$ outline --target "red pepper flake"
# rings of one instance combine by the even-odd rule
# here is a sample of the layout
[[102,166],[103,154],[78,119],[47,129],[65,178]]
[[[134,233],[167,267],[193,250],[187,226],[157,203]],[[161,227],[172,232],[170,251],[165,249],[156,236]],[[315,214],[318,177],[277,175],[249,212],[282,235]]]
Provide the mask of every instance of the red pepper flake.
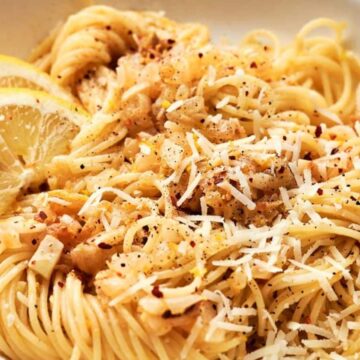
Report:
[[49,186],[47,182],[47,181],[44,182],[39,185],[39,190],[40,192],[44,192],[49,191]]
[[230,278],[230,277],[234,271],[233,269],[228,268],[222,277],[222,280],[226,280]]
[[191,241],[190,242],[190,246],[194,248],[196,245],[196,244],[193,240]]
[[31,243],[33,244],[31,245],[36,245],[37,244],[37,240],[36,239],[32,239]]
[[157,285],[153,287],[152,291],[152,295],[158,298],[162,298],[163,297],[163,293],[160,290],[159,286]]
[[283,174],[285,170],[285,166],[281,166],[278,171],[279,174]]
[[98,244],[98,246],[100,249],[107,250],[112,248],[112,245],[102,242]]
[[198,57],[201,58],[203,57],[203,53],[199,52],[201,53],[198,53]]
[[216,174],[214,177],[214,184],[216,185],[222,182],[223,182],[224,178],[221,174]]
[[331,155],[333,155],[339,152],[339,149],[338,148],[334,148],[333,150],[332,148]]
[[107,30],[111,30],[113,28],[109,25],[108,25],[104,28]]
[[322,130],[321,126],[317,126],[315,130],[315,135],[317,138],[321,136],[322,132]]
[[235,180],[230,179],[229,183],[233,186],[236,187],[237,183]]
[[312,159],[311,152],[308,152],[304,154],[304,160],[308,160],[311,161]]
[[172,317],[173,316],[170,310],[166,310],[162,315],[162,318],[167,319]]
[[38,214],[38,218],[42,220],[43,221],[47,219],[47,215],[44,211],[40,211]]
[[323,196],[323,189],[320,188],[317,190],[317,194],[321,196],[322,194]]
[[64,283],[60,281],[59,280],[58,285],[61,289],[62,288],[64,287]]
[[175,40],[173,39],[169,39],[167,40],[168,44],[174,44],[175,42]]
[[257,66],[256,62],[251,62],[250,67],[251,68],[257,68]]

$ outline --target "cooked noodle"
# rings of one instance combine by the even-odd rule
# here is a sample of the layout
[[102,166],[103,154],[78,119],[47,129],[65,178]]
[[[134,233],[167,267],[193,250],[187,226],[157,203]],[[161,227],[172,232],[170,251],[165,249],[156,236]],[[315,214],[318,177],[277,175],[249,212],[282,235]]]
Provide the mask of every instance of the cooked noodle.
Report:
[[[73,142],[70,154],[55,157],[48,170],[50,191],[34,194],[24,194],[0,223],[2,233],[0,263],[0,351],[11,359],[162,359],[245,359],[356,359],[360,352],[360,256],[360,135],[359,58],[343,46],[343,24],[329,19],[316,19],[305,25],[285,48],[273,33],[265,30],[256,30],[246,35],[238,46],[211,43],[206,27],[196,24],[179,24],[158,13],[121,11],[102,6],[93,6],[73,15],[34,51],[31,60],[73,94],[81,105],[93,115],[90,123],[83,125]],[[34,269],[34,253],[47,234],[63,242],[64,249],[48,280]],[[320,27],[332,31],[330,36],[312,35]]]

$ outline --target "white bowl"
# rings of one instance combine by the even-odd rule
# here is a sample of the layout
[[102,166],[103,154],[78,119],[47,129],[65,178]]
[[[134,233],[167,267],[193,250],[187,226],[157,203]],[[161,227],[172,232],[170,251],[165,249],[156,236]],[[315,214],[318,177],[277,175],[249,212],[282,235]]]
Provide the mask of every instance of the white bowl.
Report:
[[339,20],[346,20],[349,24],[349,31],[352,47],[360,52],[360,35],[357,35],[357,19],[360,14],[360,0],[203,0],[122,0],[104,1],[72,0],[0,0],[0,53],[20,56],[26,58],[32,47],[43,38],[54,25],[82,7],[96,3],[113,5],[122,9],[134,9],[165,10],[168,16],[181,21],[192,21],[204,23],[209,26],[214,38],[225,36],[235,41],[241,38],[245,31],[256,28],[266,28],[272,30],[285,40],[291,38],[306,21],[316,17],[329,17]]

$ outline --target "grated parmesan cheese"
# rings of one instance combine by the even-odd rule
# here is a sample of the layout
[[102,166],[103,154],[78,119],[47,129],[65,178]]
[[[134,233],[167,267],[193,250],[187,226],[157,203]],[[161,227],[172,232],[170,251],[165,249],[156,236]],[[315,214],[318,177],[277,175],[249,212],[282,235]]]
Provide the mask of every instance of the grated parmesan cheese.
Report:
[[191,183],[190,181],[187,188],[183,194],[177,202],[177,206],[181,206],[185,201],[191,197],[193,192],[198,185],[201,179],[202,176],[199,172]]
[[144,274],[140,274],[138,281],[133,285],[129,287],[129,288],[118,296],[113,299],[109,302],[109,306],[114,306],[117,304],[122,302],[139,291],[143,289],[149,288],[157,279],[157,278],[156,274],[148,278],[145,277]]
[[213,154],[214,148],[213,144],[204,137],[200,132],[195,129],[193,129],[193,133],[198,137],[197,143],[201,149],[204,154],[210,158],[211,158]]
[[304,324],[290,321],[287,325],[287,327],[291,330],[302,330],[308,333],[319,335],[326,338],[332,338],[333,334],[332,335],[331,331],[325,329],[311,324]]
[[360,330],[360,322],[351,321],[347,321],[347,327],[351,330]]
[[176,101],[166,108],[166,112],[169,113],[170,113],[176,110],[182,106],[184,105],[184,100],[178,100]]
[[339,118],[337,114],[329,110],[324,108],[319,108],[321,109],[317,109],[317,112],[328,119],[332,121],[333,123],[341,125],[342,123],[341,119]]
[[139,93],[150,87],[150,83],[146,82],[142,82],[131,87],[123,93],[122,97],[122,101],[127,101],[134,96]]
[[228,182],[224,181],[220,183],[219,182],[218,186],[223,189],[227,191],[236,199],[244,205],[250,210],[254,210],[256,208],[256,204],[248,197],[242,193]]
[[208,330],[205,336],[205,341],[209,342],[217,328],[217,323],[224,320],[226,312],[224,308],[218,312],[218,313],[210,322]]
[[242,332],[247,333],[252,331],[252,327],[243,325],[235,324],[223,321],[217,321],[216,324],[216,328],[221,329],[228,330],[226,331]]
[[106,231],[111,231],[111,228],[109,223],[103,211],[100,216],[100,219],[103,226],[105,230]]
[[178,167],[182,160],[184,152],[183,148],[175,143],[168,139],[165,139],[162,145],[160,150],[162,159],[164,159],[166,163],[170,168],[174,170]]
[[352,279],[351,274],[350,276],[349,270],[348,270],[342,266],[339,262],[336,261],[332,258],[326,255],[324,259],[327,261],[334,267],[341,272],[345,279],[348,279],[346,280]]
[[319,276],[322,278],[330,278],[333,276],[328,272],[319,270],[311,266],[305,265],[307,264],[300,263],[292,259],[289,259],[289,262],[298,267],[301,269],[306,270]]
[[332,348],[336,346],[336,342],[332,340],[303,340],[301,341],[306,347],[311,348],[317,348],[321,349]]
[[68,225],[72,224],[74,221],[72,217],[66,214],[65,214],[61,216],[60,219],[61,222]]
[[334,352],[331,352],[330,354],[330,358],[333,360],[346,360],[348,359]]
[[233,307],[230,312],[232,317],[241,316],[256,316],[257,314],[257,310],[253,308],[247,308]]
[[243,264],[244,271],[246,276],[249,282],[250,281],[251,281],[253,277],[252,276],[252,272],[250,266],[248,262],[247,262]]
[[282,269],[278,267],[272,265],[268,263],[258,259],[254,259],[253,261],[255,265],[256,265],[265,271],[272,273],[282,272]]
[[54,203],[67,207],[65,206],[70,206],[71,204],[71,202],[67,201],[66,200],[55,197],[53,197],[49,196],[48,198],[48,202]]
[[301,143],[302,135],[303,135],[301,131],[297,132],[295,142],[293,146],[292,162],[295,163],[299,160],[301,150],[301,146],[302,142]]
[[324,292],[329,300],[330,301],[337,301],[338,299],[338,295],[337,297],[336,293],[331,286],[328,280],[321,278],[320,280],[319,278],[319,283]]
[[240,167],[236,167],[235,172],[238,178],[239,183],[242,189],[243,189],[244,195],[250,199],[251,199],[251,192],[249,184],[247,179],[243,172],[241,171]]
[[230,102],[230,96],[226,96],[222,98],[216,105],[216,109],[221,109],[225,106]]
[[266,319],[268,319],[271,326],[275,333],[276,331],[277,333],[277,327],[274,320],[273,319],[270,313],[265,309],[263,309],[263,317]]
[[295,162],[289,162],[288,165],[290,169],[293,174],[298,187],[300,187],[304,184],[303,179],[299,174],[297,166]]
[[95,206],[100,202],[101,198],[104,193],[109,192],[113,193],[117,196],[123,200],[128,202],[133,205],[137,205],[138,204],[137,200],[122,190],[111,187],[105,187],[97,190],[90,196],[78,213],[80,216],[85,214],[88,210],[90,207]]
[[215,266],[226,267],[237,267],[244,264],[248,263],[252,258],[252,256],[250,255],[246,255],[236,260],[220,260],[214,261],[211,263]]

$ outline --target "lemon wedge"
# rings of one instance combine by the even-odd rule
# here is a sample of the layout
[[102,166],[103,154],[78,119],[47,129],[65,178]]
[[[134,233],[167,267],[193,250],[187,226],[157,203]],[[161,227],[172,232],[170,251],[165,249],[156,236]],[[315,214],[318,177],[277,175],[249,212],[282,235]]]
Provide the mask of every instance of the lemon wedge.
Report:
[[35,90],[40,90],[68,101],[74,101],[72,95],[53,81],[49,75],[41,71],[32,65],[26,62],[14,57],[4,55],[0,55],[0,87],[27,88]]
[[54,156],[69,153],[72,140],[78,132],[81,125],[89,120],[88,114],[74,105],[40,91],[23,89],[3,88],[0,92],[0,213],[3,213],[14,200],[21,190],[29,187],[39,186],[46,178],[46,168]]

